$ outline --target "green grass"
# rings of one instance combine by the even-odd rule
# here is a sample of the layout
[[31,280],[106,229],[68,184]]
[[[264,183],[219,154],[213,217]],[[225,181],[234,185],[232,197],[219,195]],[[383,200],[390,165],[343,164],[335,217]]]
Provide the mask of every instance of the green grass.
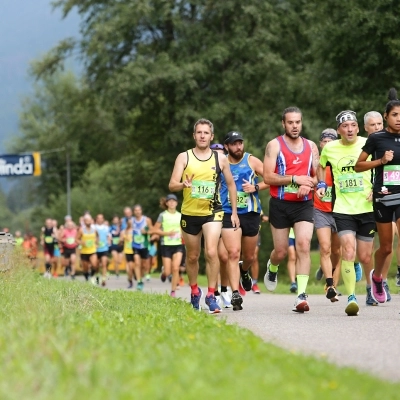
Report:
[[350,398],[354,400],[381,396],[383,383],[385,399],[397,399],[400,385],[387,383],[348,368],[338,368],[324,361],[288,352],[264,342],[247,330],[225,323],[222,319],[196,312],[186,302],[163,295],[152,295],[135,292],[102,290],[84,283],[45,279],[29,269],[21,267],[0,276],[1,298],[0,323],[0,361],[2,368],[2,378],[0,382],[0,399],[7,399],[190,399],[215,398],[240,399],[268,398],[275,399],[331,399]]

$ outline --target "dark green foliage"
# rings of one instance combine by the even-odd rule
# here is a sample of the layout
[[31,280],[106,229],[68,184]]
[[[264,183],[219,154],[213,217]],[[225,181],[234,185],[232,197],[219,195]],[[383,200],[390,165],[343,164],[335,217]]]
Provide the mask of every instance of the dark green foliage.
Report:
[[[62,9],[65,17],[74,9],[82,18],[80,38],[67,38],[31,67],[31,73],[38,81],[35,94],[25,102],[21,118],[22,137],[14,146],[15,150],[43,150],[67,146],[71,151],[74,216],[86,208],[105,212],[107,218],[127,204],[143,203],[146,213],[154,218],[159,211],[158,198],[167,193],[170,174],[177,154],[192,146],[192,126],[199,117],[207,117],[215,123],[216,142],[229,130],[238,129],[245,135],[247,149],[262,159],[266,143],[281,132],[280,118],[283,108],[298,105],[304,112],[304,134],[316,141],[322,129],[334,126],[334,117],[340,110],[350,108],[357,111],[361,128],[363,114],[371,109],[383,110],[388,88],[400,82],[394,71],[400,56],[399,21],[396,14],[397,4],[394,0],[351,0],[347,2],[294,0],[245,1],[177,0],[58,0],[52,4]],[[41,217],[50,212],[59,216],[65,213],[65,152],[45,156],[46,167],[37,192],[42,209],[34,214]],[[76,56],[83,62],[83,75],[79,78],[62,71],[66,57]],[[265,252],[271,247],[269,235],[264,235]],[[263,208],[268,208],[266,197]]]

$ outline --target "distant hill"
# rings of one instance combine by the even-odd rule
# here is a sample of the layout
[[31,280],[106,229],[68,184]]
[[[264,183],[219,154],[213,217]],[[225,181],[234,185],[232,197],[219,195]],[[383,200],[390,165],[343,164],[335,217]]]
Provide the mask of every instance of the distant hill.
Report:
[[30,61],[39,57],[57,44],[59,40],[66,37],[78,35],[79,19],[76,14],[71,14],[67,19],[62,20],[60,10],[53,11],[49,0],[1,0],[0,7],[0,85],[0,154],[5,151],[7,141],[14,135],[18,133],[18,112],[20,108],[20,100],[30,92],[32,85],[27,73]]

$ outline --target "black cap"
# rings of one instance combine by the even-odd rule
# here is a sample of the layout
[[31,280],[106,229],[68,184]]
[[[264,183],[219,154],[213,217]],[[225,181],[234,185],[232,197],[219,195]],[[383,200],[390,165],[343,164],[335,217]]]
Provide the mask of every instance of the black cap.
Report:
[[224,140],[224,144],[231,144],[235,142],[236,141],[244,141],[243,137],[242,137],[241,133],[240,133],[236,131],[231,131],[226,135]]

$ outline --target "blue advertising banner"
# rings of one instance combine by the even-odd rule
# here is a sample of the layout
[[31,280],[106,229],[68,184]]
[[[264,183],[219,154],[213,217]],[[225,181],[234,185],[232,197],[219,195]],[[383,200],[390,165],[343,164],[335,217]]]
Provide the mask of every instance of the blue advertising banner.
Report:
[[30,154],[20,155],[0,155],[0,177],[30,176],[37,176],[41,175],[41,157],[39,152],[34,152]]

